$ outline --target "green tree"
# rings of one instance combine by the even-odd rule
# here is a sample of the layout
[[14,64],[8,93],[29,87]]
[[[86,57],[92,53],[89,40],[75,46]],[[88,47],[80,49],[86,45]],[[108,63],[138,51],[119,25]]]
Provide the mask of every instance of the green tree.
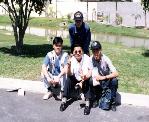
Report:
[[145,29],[147,26],[147,22],[146,19],[147,21],[146,16],[146,12],[149,11],[149,0],[141,0],[141,3],[143,7],[145,20]]
[[44,9],[45,6],[47,1],[50,1],[50,4],[52,0],[0,0],[0,3],[4,3],[0,5],[2,7],[8,12],[9,17],[11,21],[12,29],[13,27],[14,34],[16,45],[16,50],[18,54],[20,54],[22,53],[23,45],[23,41],[26,29],[27,29],[29,23],[30,17],[31,12],[34,11],[40,15]]

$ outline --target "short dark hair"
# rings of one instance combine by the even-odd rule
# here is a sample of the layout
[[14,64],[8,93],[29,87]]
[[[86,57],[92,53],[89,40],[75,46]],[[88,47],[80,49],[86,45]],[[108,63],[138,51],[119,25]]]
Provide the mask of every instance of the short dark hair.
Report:
[[56,44],[60,43],[63,44],[63,39],[60,37],[55,37],[53,40],[53,45]]
[[74,44],[72,48],[72,52],[73,52],[75,47],[81,47],[81,48],[83,52],[83,49],[81,45],[79,44]]

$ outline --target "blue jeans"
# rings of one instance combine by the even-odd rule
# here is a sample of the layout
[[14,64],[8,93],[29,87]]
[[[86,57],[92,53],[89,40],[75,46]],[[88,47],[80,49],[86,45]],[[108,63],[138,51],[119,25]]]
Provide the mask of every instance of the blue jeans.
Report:
[[89,82],[90,86],[90,91],[91,89],[90,93],[92,94],[92,99],[99,99],[101,95],[102,91],[102,90],[106,89],[110,89],[111,91],[111,96],[114,101],[115,101],[116,97],[116,93],[118,88],[118,79],[117,78],[113,78],[109,80],[106,80],[100,81],[100,85],[94,86],[93,87],[93,83],[92,78]]

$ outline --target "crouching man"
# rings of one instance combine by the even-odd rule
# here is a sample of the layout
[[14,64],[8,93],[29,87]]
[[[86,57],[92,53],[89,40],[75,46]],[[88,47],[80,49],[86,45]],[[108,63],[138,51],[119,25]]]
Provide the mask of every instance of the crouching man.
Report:
[[42,76],[42,80],[44,84],[44,85],[47,89],[47,91],[43,97],[44,100],[46,100],[53,96],[53,92],[52,89],[54,88],[58,88],[60,86],[61,91],[60,93],[62,98],[62,95],[64,90],[64,86],[66,78],[66,74],[64,68],[65,70],[66,63],[67,65],[68,54],[62,51],[62,49],[63,41],[61,37],[55,37],[53,41],[53,49],[55,49],[47,53],[46,57],[44,59],[42,66],[42,70],[41,74]]
[[68,62],[67,73],[68,73],[68,77],[65,83],[64,90],[64,92],[62,102],[60,107],[60,111],[64,111],[66,109],[67,105],[67,99],[71,97],[71,94],[72,90],[75,91],[74,89],[77,89],[79,86],[81,89],[81,90],[85,97],[86,105],[85,103],[84,115],[88,115],[90,112],[90,108],[89,101],[90,97],[89,82],[91,75],[92,64],[89,56],[85,54],[83,54],[83,50],[81,46],[76,44],[75,46],[74,44],[73,55]]
[[[113,65],[111,61],[107,56],[102,53],[102,48],[101,44],[97,41],[93,41],[91,45],[91,49],[93,54],[93,56],[91,56],[92,63],[93,65],[93,69],[92,76],[93,80],[92,86],[94,86],[94,88],[100,88],[96,86],[99,85],[102,89],[101,101],[98,106],[104,109],[110,109],[110,108],[114,111],[116,111],[116,94],[118,86],[118,82],[117,77],[118,77],[118,73],[116,69]],[[104,103],[104,101],[108,101],[109,102],[108,104]],[[95,101],[95,103],[99,103],[97,102]],[[97,91],[97,90],[98,89],[94,90]],[[94,94],[96,94],[95,92]]]

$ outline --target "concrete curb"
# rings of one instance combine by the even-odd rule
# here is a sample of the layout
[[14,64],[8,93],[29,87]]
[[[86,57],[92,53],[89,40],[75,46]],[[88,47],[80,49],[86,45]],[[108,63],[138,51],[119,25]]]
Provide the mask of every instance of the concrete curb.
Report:
[[[42,82],[38,81],[22,80],[18,79],[4,78],[0,78],[0,88],[5,89],[10,89],[21,88],[25,90],[26,91],[28,91],[38,93],[43,93],[47,90],[44,87]],[[127,104],[136,106],[140,106],[149,107],[149,95],[136,94],[126,93],[119,92],[118,101],[121,101],[121,104]]]

